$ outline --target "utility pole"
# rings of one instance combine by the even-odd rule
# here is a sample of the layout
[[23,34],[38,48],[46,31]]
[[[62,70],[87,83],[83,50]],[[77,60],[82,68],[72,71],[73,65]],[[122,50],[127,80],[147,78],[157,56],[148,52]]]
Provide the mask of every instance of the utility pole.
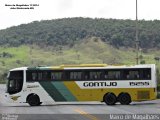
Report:
[[138,13],[137,0],[136,1],[136,41],[135,39],[136,47],[136,64],[139,64],[139,46],[138,33]]

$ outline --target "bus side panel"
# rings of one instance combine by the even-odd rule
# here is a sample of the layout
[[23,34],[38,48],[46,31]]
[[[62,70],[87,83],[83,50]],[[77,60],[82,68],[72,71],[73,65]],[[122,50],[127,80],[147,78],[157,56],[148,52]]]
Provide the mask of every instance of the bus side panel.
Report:
[[39,82],[40,84],[47,93],[51,96],[53,100],[58,102],[59,101],[77,101],[76,97],[72,94],[70,90],[65,86],[63,82],[59,81],[53,81],[55,82],[51,81],[53,82]]
[[23,93],[24,99],[23,101],[26,101],[27,96],[33,93],[38,95],[40,99],[41,102],[50,102],[48,103],[53,102],[54,102],[54,98],[53,100],[51,97],[45,90],[41,85],[39,82],[30,82],[26,83],[26,91],[25,89]]
[[39,82],[42,87],[41,89],[45,90],[47,93],[53,100],[58,102],[59,101],[103,101],[103,97],[106,93],[111,92],[115,94],[117,97],[121,92],[125,92],[129,93],[132,99],[132,101],[136,101],[151,100],[156,99],[156,93],[154,88],[96,88],[84,89],[79,87],[76,83],[77,82],[71,81],[53,81],[51,82]]
[[74,82],[73,81],[71,82],[65,81],[67,82],[64,82],[65,85],[71,93],[75,96],[78,101],[103,101],[103,97],[106,93],[111,92],[115,94],[117,97],[121,92],[125,92],[129,93],[132,99],[132,101],[136,101],[151,100],[156,99],[156,95],[155,90],[154,88],[101,88],[103,89],[99,88],[82,89]]

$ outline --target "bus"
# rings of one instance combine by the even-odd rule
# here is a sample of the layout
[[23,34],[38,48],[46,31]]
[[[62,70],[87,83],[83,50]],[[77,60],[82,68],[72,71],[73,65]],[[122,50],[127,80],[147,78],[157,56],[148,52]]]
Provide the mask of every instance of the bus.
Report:
[[118,65],[96,64],[81,64],[79,65],[71,65],[49,66],[27,67],[23,67],[17,68],[10,70],[7,77],[8,79],[7,86],[6,95],[5,95],[9,102],[16,103],[27,103],[31,106],[37,106],[43,103],[52,101],[53,103],[56,102],[92,101],[97,101],[104,102],[108,105],[113,105],[118,102],[123,105],[127,105],[134,101],[143,101],[152,100],[156,99],[157,95],[156,69],[156,67],[154,64],[128,65]]

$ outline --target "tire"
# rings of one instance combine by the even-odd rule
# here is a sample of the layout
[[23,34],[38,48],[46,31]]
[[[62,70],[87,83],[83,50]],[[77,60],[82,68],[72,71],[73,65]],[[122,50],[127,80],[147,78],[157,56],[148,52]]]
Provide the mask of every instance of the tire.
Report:
[[122,105],[129,105],[131,102],[131,98],[129,94],[127,93],[121,93],[120,95],[119,93],[118,100]]
[[117,101],[116,95],[113,93],[108,93],[106,94],[105,94],[103,99],[106,104],[109,105],[114,105]]
[[31,106],[39,106],[41,104],[39,96],[36,94],[32,94],[28,96],[27,99],[27,103]]

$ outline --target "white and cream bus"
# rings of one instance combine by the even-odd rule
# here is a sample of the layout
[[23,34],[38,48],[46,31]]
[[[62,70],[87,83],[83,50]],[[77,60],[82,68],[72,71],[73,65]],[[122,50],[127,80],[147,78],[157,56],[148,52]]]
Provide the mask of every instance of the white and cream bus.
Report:
[[32,106],[36,106],[48,101],[59,102],[63,102],[69,101],[67,102],[78,101],[99,101],[104,102],[109,105],[114,105],[117,101],[124,105],[130,104],[133,101],[141,101],[152,100],[156,99],[157,93],[156,73],[156,69],[154,64],[139,65],[125,66],[112,66],[104,64],[82,64],[80,65],[66,65],[46,67],[27,67],[17,68],[10,70],[8,76],[7,91],[6,96],[10,102],[21,103],[27,103]]

